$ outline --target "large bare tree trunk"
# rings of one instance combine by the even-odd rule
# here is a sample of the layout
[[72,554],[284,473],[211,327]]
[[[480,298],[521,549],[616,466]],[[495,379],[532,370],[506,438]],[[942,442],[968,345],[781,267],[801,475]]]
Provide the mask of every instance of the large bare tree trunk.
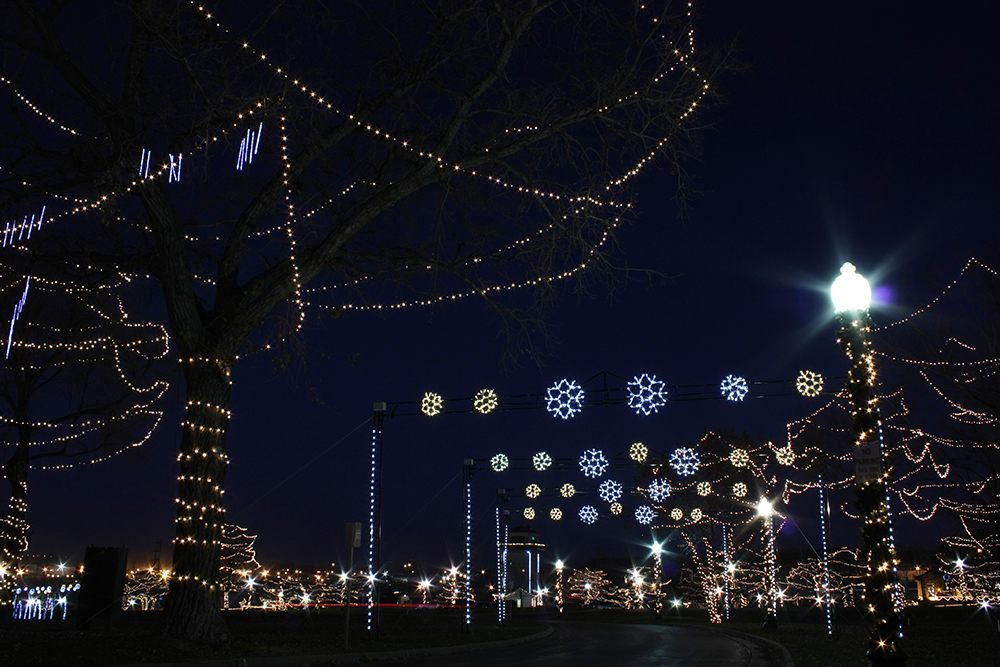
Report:
[[172,572],[167,607],[166,633],[171,636],[204,641],[228,640],[229,634],[221,615],[223,589],[219,569],[222,533],[225,522],[223,491],[228,462],[226,438],[231,390],[231,372],[233,360],[191,356],[182,359],[188,398],[179,458],[180,470]]

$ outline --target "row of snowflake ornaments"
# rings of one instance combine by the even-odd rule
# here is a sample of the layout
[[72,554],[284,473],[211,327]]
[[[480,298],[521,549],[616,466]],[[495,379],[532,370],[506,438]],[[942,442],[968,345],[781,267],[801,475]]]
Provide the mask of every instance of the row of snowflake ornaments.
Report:
[[[667,403],[667,394],[664,383],[655,376],[644,374],[636,376],[627,385],[629,407],[635,409],[636,414],[649,415]],[[545,399],[547,412],[567,420],[582,410],[585,390],[574,381],[563,379],[547,389]],[[747,380],[742,376],[727,375],[720,385],[721,397],[731,401],[743,401],[750,389]],[[802,370],[796,380],[796,390],[805,397],[816,397],[822,392],[824,378],[817,372]],[[473,398],[473,408],[482,414],[488,414],[499,406],[499,397],[493,389],[482,389]],[[444,397],[434,392],[426,392],[421,402],[421,411],[428,416],[435,416],[443,412]]]
[[[695,474],[700,466],[700,458],[692,447],[678,447],[671,456],[668,462],[678,475],[687,476]],[[592,478],[600,477],[607,470],[609,463],[601,450],[587,449],[578,461],[580,469],[585,476]],[[598,491],[602,500],[609,503],[612,514],[620,515],[624,508],[619,501],[623,493],[623,485],[609,478],[600,484]],[[644,491],[653,503],[661,503],[672,494],[672,487],[666,479],[654,478]],[[655,518],[657,512],[646,504],[635,509],[635,518],[640,524],[647,525]],[[745,449],[734,448],[728,458],[735,467],[746,467],[749,463],[749,454]],[[553,460],[547,452],[539,452],[532,457],[532,464],[536,470],[543,471],[551,467]],[[641,443],[635,443],[630,447],[629,456],[638,463],[643,463],[648,457],[648,448]],[[510,459],[504,454],[496,454],[490,461],[492,469],[498,473],[510,468]],[[598,512],[592,505],[585,505],[578,513],[583,523],[592,524],[598,519]],[[793,465],[795,456],[789,446],[776,451],[777,461],[783,465]],[[699,496],[706,497],[712,494],[711,482],[701,481],[695,486]],[[541,496],[542,488],[533,482],[526,487],[525,495],[533,500]],[[563,498],[571,498],[576,494],[576,488],[567,482],[558,490]],[[739,498],[745,497],[748,490],[745,483],[737,482],[732,489],[733,495]],[[686,517],[682,509],[674,508],[669,515],[674,521],[681,521]],[[690,511],[690,521],[697,522],[704,516],[699,507]],[[551,520],[559,520],[563,517],[561,508],[551,508],[550,515]],[[525,518],[532,521],[536,515],[534,508],[528,507],[523,510]]]

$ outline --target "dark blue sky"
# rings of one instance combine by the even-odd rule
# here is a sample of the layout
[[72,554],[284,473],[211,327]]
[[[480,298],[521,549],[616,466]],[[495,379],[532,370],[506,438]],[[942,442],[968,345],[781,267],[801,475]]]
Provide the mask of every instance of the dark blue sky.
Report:
[[[931,300],[973,254],[996,266],[999,99],[993,70],[1000,57],[991,28],[998,17],[989,2],[909,3],[902,9],[861,2],[828,3],[822,11],[806,3],[784,0],[753,3],[699,2],[698,45],[712,49],[736,39],[745,68],[718,81],[726,102],[706,113],[702,161],[689,165],[699,191],[684,219],[678,218],[671,175],[654,169],[644,171],[636,221],[620,233],[625,265],[666,275],[652,286],[638,279],[622,284],[614,295],[568,296],[551,314],[556,339],[541,369],[525,359],[521,368],[500,367],[501,340],[489,309],[472,301],[390,314],[351,313],[312,331],[307,341],[317,353],[307,372],[277,375],[260,359],[236,369],[227,499],[230,520],[256,533],[259,559],[324,565],[342,557],[344,524],[367,517],[371,403],[418,400],[426,390],[461,398],[488,386],[503,394],[538,393],[563,377],[582,381],[603,370],[625,377],[651,372],[671,385],[715,383],[731,372],[753,380],[788,379],[805,367],[833,376],[846,371],[826,290],[844,261],[853,261],[879,288],[874,317],[886,322]],[[766,439],[785,440],[785,422],[807,415],[816,406],[795,397],[733,403],[716,401],[670,404],[651,417],[639,418],[623,406],[588,409],[576,419],[558,423],[542,411],[388,419],[385,436],[383,560],[420,559],[428,568],[458,562],[462,548],[462,460],[503,453],[526,457],[539,450],[574,458],[591,446],[618,453],[638,439],[663,452],[697,438],[705,427],[745,429]],[[141,450],[102,465],[35,474],[31,483],[32,552],[75,557],[89,544],[128,546],[141,563],[162,539],[166,558],[173,532],[178,417]],[[647,539],[606,520],[584,534],[575,526],[535,523],[554,556],[585,558]],[[498,486],[521,487],[521,483],[476,473],[476,544],[491,554],[493,494]],[[812,496],[788,511],[816,543]],[[843,521],[840,534],[853,540],[854,527]]]

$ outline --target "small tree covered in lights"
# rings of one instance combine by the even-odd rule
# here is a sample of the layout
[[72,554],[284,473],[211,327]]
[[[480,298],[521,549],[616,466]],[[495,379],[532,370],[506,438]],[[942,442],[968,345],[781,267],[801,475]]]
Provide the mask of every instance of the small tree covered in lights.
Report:
[[[28,475],[31,468],[55,469],[99,462],[147,442],[163,416],[160,407],[168,383],[151,377],[156,360],[166,358],[170,340],[163,326],[130,320],[123,301],[131,288],[126,275],[60,275],[35,263],[32,268],[30,286],[17,319],[9,326],[0,392],[0,433],[4,457],[3,472],[11,493],[6,510],[0,517],[0,568],[12,572],[28,546]],[[6,270],[0,278],[0,298],[5,303],[16,302],[28,280],[23,272]],[[0,577],[0,614],[3,605],[10,604],[9,578]]]
[[436,598],[441,604],[456,605],[464,604],[466,598],[467,582],[467,577],[461,568],[453,568],[443,572],[439,578],[441,589]]
[[262,568],[257,561],[254,547],[256,536],[248,534],[247,529],[236,525],[227,523],[223,528],[220,564],[220,579],[225,590],[224,603],[224,608],[228,608],[230,595],[245,588],[252,589],[255,573]]
[[567,581],[566,586],[569,598],[578,600],[581,606],[586,607],[598,603],[616,603],[614,587],[604,571],[585,568],[581,570],[574,569]]
[[[0,205],[21,211],[47,204],[60,236],[36,234],[32,249],[90,267],[133,267],[156,279],[182,363],[188,405],[179,448],[181,469],[172,578],[166,625],[168,635],[203,640],[229,637],[220,615],[219,566],[231,383],[237,354],[268,350],[279,367],[289,365],[294,337],[326,313],[336,316],[444,303],[470,296],[490,304],[505,325],[511,350],[522,350],[542,310],[515,307],[503,297],[513,288],[533,288],[538,307],[562,284],[610,275],[614,231],[630,217],[634,186],[643,167],[659,162],[680,175],[720,64],[706,47],[695,50],[691,8],[670,3],[472,3],[457,12],[452,3],[347,2],[331,14],[278,4],[265,15],[212,5],[102,2],[87,5],[88,22],[110,26],[97,50],[59,28],[75,18],[64,3],[15,0],[4,13],[5,101],[0,113],[4,168],[0,173]],[[29,252],[20,240],[4,252]]]

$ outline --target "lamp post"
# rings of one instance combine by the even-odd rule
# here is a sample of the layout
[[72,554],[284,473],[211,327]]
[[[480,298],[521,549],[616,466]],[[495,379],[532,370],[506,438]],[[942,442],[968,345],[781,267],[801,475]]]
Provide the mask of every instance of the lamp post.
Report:
[[774,513],[773,504],[765,497],[761,497],[756,507],[758,517],[763,518],[766,535],[767,563],[765,573],[765,585],[768,597],[768,613],[763,627],[770,629],[777,628],[777,587],[775,567],[775,549],[772,517]]
[[874,389],[876,374],[873,353],[868,335],[871,325],[869,310],[871,291],[868,281],[849,263],[845,263],[831,290],[837,318],[841,326],[839,343],[851,362],[847,388],[851,403],[855,466],[856,496],[857,508],[864,521],[861,531],[865,546],[867,571],[864,584],[864,600],[868,611],[873,617],[867,655],[873,665],[904,665],[907,657],[901,646],[901,621],[895,598],[897,582],[896,568],[898,563],[894,549],[887,492],[891,471],[885,468],[881,440],[881,428]]
[[559,613],[563,614],[563,572],[564,564],[562,560],[556,560],[555,567],[557,574],[557,578],[555,587],[556,589],[556,601]]

